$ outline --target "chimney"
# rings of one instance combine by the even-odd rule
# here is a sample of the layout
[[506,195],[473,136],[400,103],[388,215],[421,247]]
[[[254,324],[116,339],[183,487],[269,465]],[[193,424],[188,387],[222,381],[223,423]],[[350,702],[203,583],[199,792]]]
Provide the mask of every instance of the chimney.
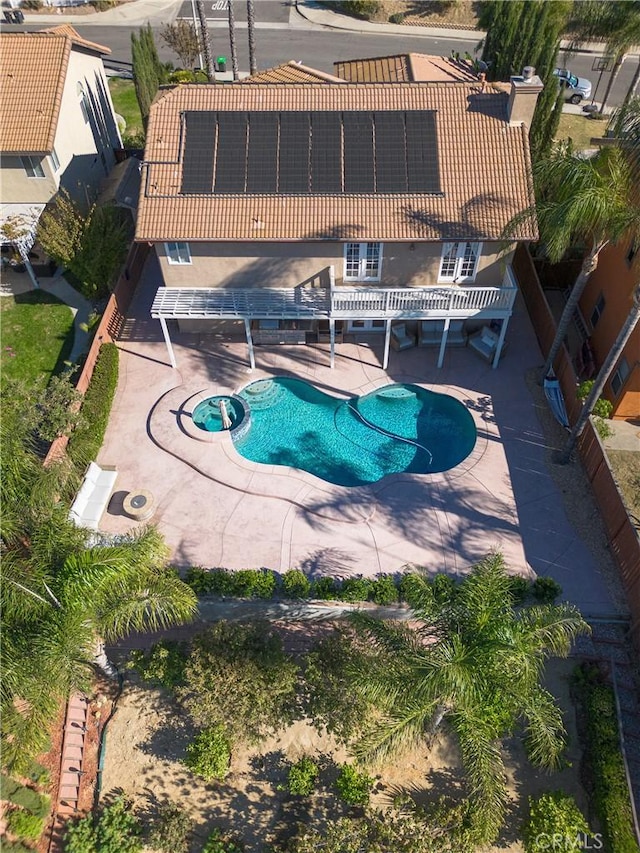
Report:
[[526,65],[521,76],[512,76],[507,110],[508,120],[510,125],[524,124],[529,128],[531,124],[538,97],[543,88],[542,80],[535,74],[535,68]]

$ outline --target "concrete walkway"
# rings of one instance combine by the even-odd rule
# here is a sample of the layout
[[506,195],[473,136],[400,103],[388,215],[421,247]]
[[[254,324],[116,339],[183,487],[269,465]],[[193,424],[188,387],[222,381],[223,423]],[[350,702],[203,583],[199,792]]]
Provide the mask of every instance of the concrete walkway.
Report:
[[70,363],[75,364],[88,348],[88,335],[87,326],[90,316],[93,312],[93,307],[87,299],[68,283],[62,274],[57,274],[50,278],[40,278],[39,283],[41,289],[53,295],[70,307],[74,315],[74,343],[68,359]]

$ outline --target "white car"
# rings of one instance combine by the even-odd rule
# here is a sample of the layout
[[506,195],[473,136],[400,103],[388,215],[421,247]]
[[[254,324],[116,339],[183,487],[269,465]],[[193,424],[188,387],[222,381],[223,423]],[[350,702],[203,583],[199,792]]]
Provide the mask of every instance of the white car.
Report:
[[560,85],[564,89],[566,100],[573,104],[578,104],[582,101],[591,97],[592,90],[592,86],[590,81],[584,78],[580,78],[573,74],[567,69],[556,68],[553,73],[559,78]]

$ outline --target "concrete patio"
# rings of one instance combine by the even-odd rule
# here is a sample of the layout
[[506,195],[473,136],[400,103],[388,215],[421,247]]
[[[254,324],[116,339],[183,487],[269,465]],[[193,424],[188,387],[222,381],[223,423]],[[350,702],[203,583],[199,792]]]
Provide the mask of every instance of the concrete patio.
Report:
[[[617,611],[601,570],[567,519],[561,495],[544,461],[548,450],[533,400],[525,382],[525,372],[543,361],[522,301],[518,298],[507,336],[510,348],[495,371],[467,348],[448,350],[442,370],[436,369],[437,347],[392,353],[387,372],[381,369],[383,336],[337,346],[336,369],[329,369],[329,345],[256,347],[257,369],[249,374],[246,343],[218,335],[182,335],[172,331],[178,369],[171,369],[158,321],[150,319],[149,310],[160,276],[152,255],[137,290],[120,341],[120,381],[99,463],[118,466],[117,488],[99,527],[106,532],[121,533],[141,525],[123,513],[123,500],[131,490],[151,491],[156,507],[153,521],[167,540],[175,566],[266,567],[281,571],[299,567],[309,572],[340,575],[397,571],[409,563],[461,575],[491,549],[501,549],[511,570],[529,576],[552,575],[585,614],[611,614]],[[254,464],[238,456],[227,433],[210,443],[194,440],[179,425],[195,395],[237,392],[250,381],[276,375],[295,375],[339,397],[365,393],[390,382],[410,382],[453,395],[470,409],[479,437],[472,455],[454,470],[438,475],[394,475],[365,488],[336,487],[297,469]]]

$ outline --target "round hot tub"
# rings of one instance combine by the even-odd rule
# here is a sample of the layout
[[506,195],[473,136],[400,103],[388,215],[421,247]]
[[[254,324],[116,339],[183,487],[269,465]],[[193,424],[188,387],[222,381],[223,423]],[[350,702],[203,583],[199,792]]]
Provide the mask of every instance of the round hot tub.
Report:
[[200,429],[207,432],[220,432],[226,430],[235,430],[241,423],[245,415],[245,409],[240,400],[232,396],[222,395],[215,395],[202,400],[193,410],[192,417],[194,424]]

